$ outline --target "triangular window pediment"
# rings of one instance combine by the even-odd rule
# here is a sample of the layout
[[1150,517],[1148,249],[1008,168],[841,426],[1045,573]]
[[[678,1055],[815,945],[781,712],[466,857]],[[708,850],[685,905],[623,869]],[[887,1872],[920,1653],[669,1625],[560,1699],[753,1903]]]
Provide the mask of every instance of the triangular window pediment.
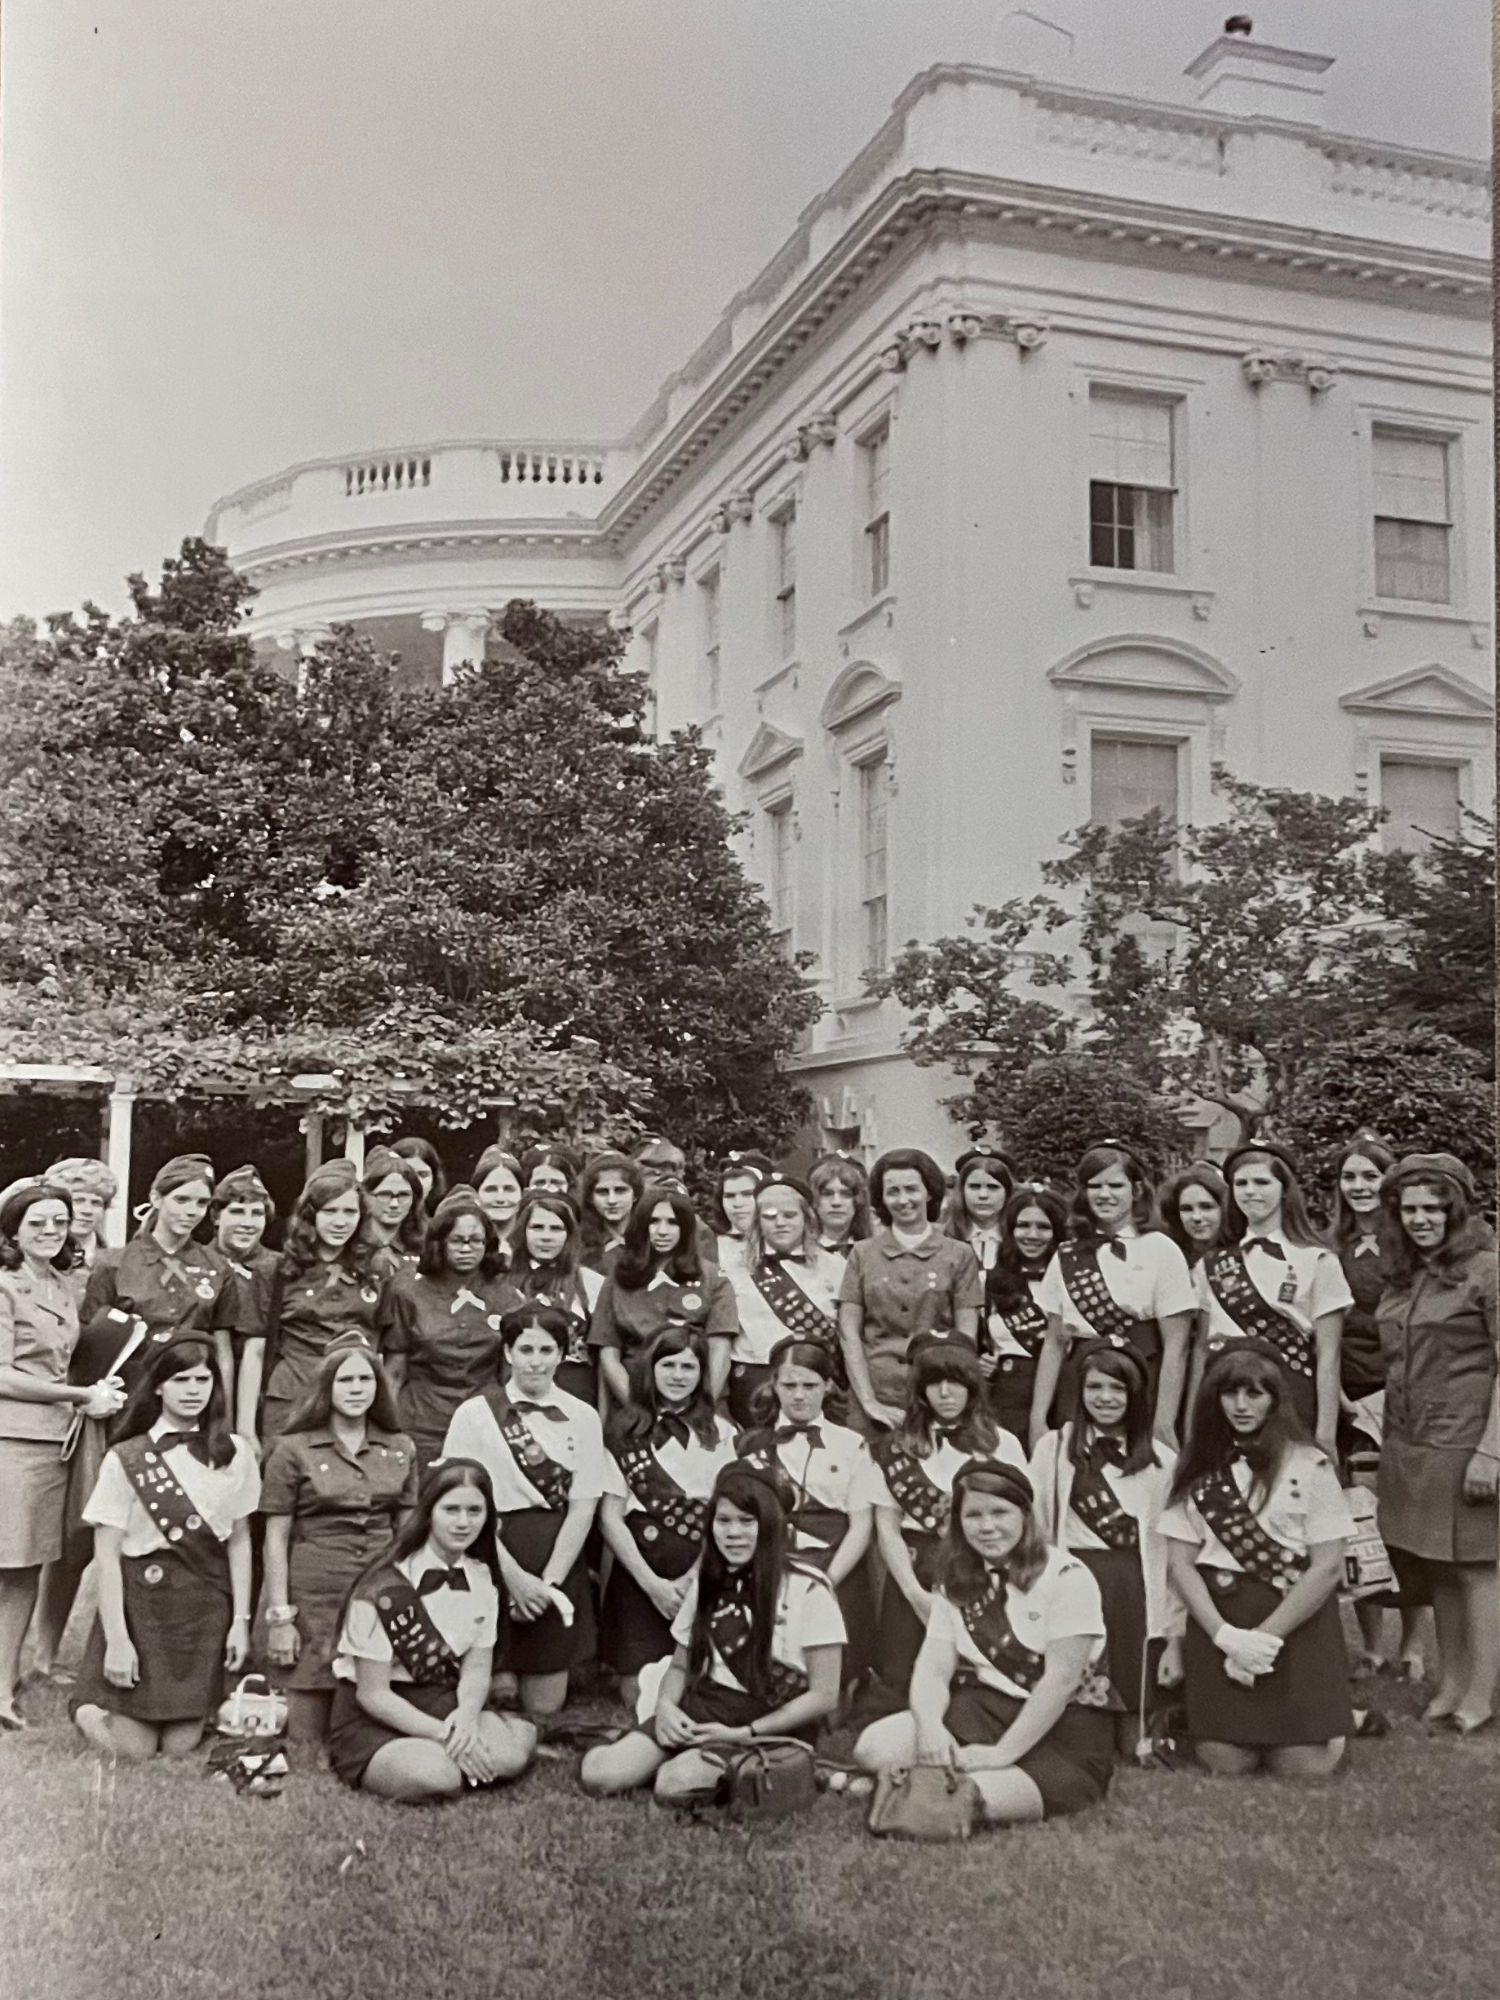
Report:
[[1347,693],[1340,698],[1340,707],[1353,713],[1415,717],[1435,717],[1451,720],[1472,720],[1489,726],[1496,712],[1492,696],[1452,669],[1433,662]]
[[836,679],[823,705],[820,720],[826,730],[837,730],[869,715],[901,697],[901,684],[882,672],[869,661],[856,661],[843,669]]
[[1208,701],[1229,701],[1239,692],[1239,679],[1209,654],[1181,642],[1145,635],[1119,635],[1091,642],[1054,666],[1048,673],[1049,682],[1064,689],[1081,687],[1116,689],[1195,696]]
[[740,776],[749,779],[761,777],[803,753],[804,745],[801,738],[792,736],[768,723],[762,723],[753,736],[739,764]]

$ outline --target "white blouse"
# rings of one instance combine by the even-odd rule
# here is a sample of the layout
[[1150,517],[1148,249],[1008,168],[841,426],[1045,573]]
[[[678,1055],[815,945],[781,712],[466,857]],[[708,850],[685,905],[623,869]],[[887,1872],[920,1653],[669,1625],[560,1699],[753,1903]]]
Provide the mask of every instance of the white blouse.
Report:
[[[235,1436],[233,1459],[222,1469],[203,1464],[186,1446],[173,1446],[163,1456],[163,1462],[218,1540],[227,1543],[235,1522],[254,1513],[260,1503],[261,1481],[256,1454],[246,1439]],[[107,1453],[82,1517],[88,1525],[122,1530],[121,1554],[129,1559],[151,1554],[170,1546],[136,1492],[115,1450]],[[168,1420],[160,1418],[150,1429],[153,1439],[178,1428]]]
[[[1277,1244],[1283,1254],[1279,1259],[1255,1244],[1242,1250],[1242,1261],[1250,1279],[1263,1298],[1311,1338],[1316,1320],[1326,1314],[1347,1311],[1355,1302],[1337,1254],[1321,1245],[1293,1245],[1279,1229],[1249,1232]],[[1207,1337],[1211,1340],[1230,1340],[1245,1337],[1245,1330],[1232,1318],[1214,1294],[1204,1259],[1193,1273],[1198,1305],[1205,1312]]]
[[[1028,1591],[1009,1583],[1005,1586],[1006,1612],[1015,1639],[1034,1653],[1044,1655],[1049,1644],[1074,1636],[1093,1639],[1088,1665],[1098,1661],[1105,1647],[1105,1625],[1099,1588],[1089,1569],[1075,1558],[1055,1550],[1049,1553],[1043,1571]],[[961,1664],[972,1672],[981,1684],[1024,1700],[1030,1691],[995,1667],[970,1635],[961,1611],[938,1589],[933,1594],[927,1637],[951,1644]]]
[[[1193,1312],[1199,1302],[1185,1257],[1170,1237],[1156,1231],[1144,1236],[1128,1228],[1097,1247],[1096,1259],[1108,1291],[1123,1310],[1140,1319],[1160,1319]],[[1098,1331],[1084,1316],[1065,1285],[1059,1256],[1054,1253],[1035,1296],[1048,1316],[1060,1318],[1068,1338],[1098,1338]],[[1115,1256],[1112,1244],[1124,1246],[1125,1258]]]
[[[1320,1450],[1311,1444],[1297,1443],[1290,1446],[1265,1501],[1255,1511],[1255,1519],[1269,1537],[1299,1556],[1315,1544],[1346,1540],[1354,1531],[1354,1523],[1336,1474]],[[1196,1564],[1205,1567],[1243,1572],[1244,1566],[1220,1543],[1191,1498],[1185,1498],[1164,1509],[1159,1530],[1167,1539],[1197,1545]],[[1254,1478],[1249,1465],[1237,1458],[1230,1468],[1241,1497],[1248,1498]]]
[[[549,1459],[572,1470],[571,1500],[597,1500],[606,1489],[606,1457],[601,1422],[596,1409],[555,1386],[545,1397],[530,1399],[511,1391],[521,1401],[537,1401],[543,1408],[518,1412],[527,1432]],[[543,1507],[548,1503],[517,1463],[485,1396],[473,1396],[461,1404],[451,1418],[441,1457],[475,1459],[487,1469],[493,1485],[497,1510],[502,1513]],[[543,1414],[543,1409],[558,1411],[555,1417]]]
[[[724,1416],[715,1416],[716,1443],[706,1447],[692,1431],[685,1444],[673,1436],[651,1446],[651,1450],[661,1468],[691,1498],[705,1500],[711,1495],[720,1469],[735,1461],[735,1428]],[[606,1450],[604,1495],[622,1501],[625,1515],[640,1511],[643,1505],[635,1496],[613,1453]]]
[[[941,1441],[929,1456],[919,1462],[923,1475],[941,1492],[951,1494],[953,1482],[959,1470],[975,1456],[987,1456],[995,1461],[1010,1465],[1024,1473],[1028,1471],[1026,1453],[1019,1440],[1002,1428],[997,1445],[990,1454],[974,1454],[958,1448],[948,1440]],[[901,1509],[891,1490],[879,1463],[872,1458],[869,1487],[872,1505],[900,1513]]]
[[[455,1656],[461,1659],[474,1647],[494,1647],[498,1635],[499,1601],[492,1576],[484,1564],[467,1555],[458,1558],[469,1587],[463,1592],[445,1586],[426,1595],[421,1601],[426,1613]],[[395,1659],[392,1646],[374,1603],[360,1597],[351,1602],[339,1637],[332,1672],[337,1679],[356,1680],[356,1660],[391,1664],[393,1682],[409,1682],[412,1676]],[[428,1544],[393,1567],[415,1588],[429,1569],[448,1567],[443,1557]]]
[[[734,1292],[741,1327],[731,1346],[731,1360],[745,1364],[765,1366],[775,1345],[787,1335],[788,1329],[774,1314],[744,1260],[743,1248],[737,1262],[720,1265]],[[845,1262],[818,1248],[803,1258],[786,1257],[781,1266],[825,1317],[830,1344],[836,1338],[838,1309],[837,1300]]]

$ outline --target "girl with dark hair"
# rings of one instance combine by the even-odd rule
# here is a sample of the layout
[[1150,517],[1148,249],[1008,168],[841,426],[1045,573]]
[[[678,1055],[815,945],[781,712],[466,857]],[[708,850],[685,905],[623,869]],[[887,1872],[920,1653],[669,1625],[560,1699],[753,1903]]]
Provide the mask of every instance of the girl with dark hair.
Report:
[[509,1260],[512,1234],[524,1191],[520,1159],[503,1146],[494,1145],[482,1152],[475,1164],[471,1180],[480,1205],[495,1226],[504,1260]]
[[807,1177],[818,1226],[818,1246],[846,1263],[851,1245],[867,1239],[872,1231],[868,1178],[862,1165],[851,1157],[836,1153],[822,1155],[815,1161]]
[[422,1190],[422,1206],[428,1217],[434,1213],[448,1191],[446,1173],[439,1153],[431,1142],[419,1136],[405,1136],[393,1141],[390,1151],[408,1162],[416,1174]]
[[816,1222],[807,1185],[796,1177],[774,1169],[763,1177],[754,1196],[741,1259],[727,1273],[734,1291],[740,1330],[732,1343],[729,1383],[729,1412],[738,1426],[751,1424],[758,1394],[768,1379],[770,1353],[788,1335],[823,1341],[835,1355],[838,1349],[837,1295],[842,1273],[839,1263],[816,1245]]
[[947,1235],[970,1246],[983,1273],[988,1273],[994,1266],[1001,1249],[1001,1212],[1015,1188],[1015,1175],[1011,1162],[998,1148],[980,1143],[960,1156],[955,1167],[954,1183],[944,1208],[944,1230]]
[[1048,1316],[1048,1329],[1038,1361],[1029,1425],[1033,1449],[1049,1425],[1060,1378],[1071,1342],[1103,1338],[1136,1351],[1146,1365],[1150,1382],[1155,1436],[1174,1449],[1188,1366],[1189,1338],[1197,1302],[1184,1253],[1156,1224],[1152,1189],[1142,1164],[1128,1148],[1108,1139],[1086,1150],[1076,1169],[1075,1241],[1058,1246],[1042,1283],[1038,1299]]
[[555,1143],[538,1143],[527,1149],[521,1156],[520,1164],[523,1192],[527,1195],[540,1193],[574,1198],[580,1174],[580,1162],[574,1153],[566,1147]]
[[696,1747],[706,1740],[744,1744],[762,1735],[811,1735],[838,1703],[844,1628],[837,1601],[821,1573],[788,1553],[787,1498],[774,1474],[738,1461],[721,1469],[713,1489],[701,1563],[672,1624],[675,1652],[643,1673],[635,1728],[619,1741],[587,1752],[579,1774],[584,1789],[595,1795],[619,1793],[651,1782],[661,1803],[692,1806],[715,1796],[723,1766]]
[[874,1470],[871,1485],[877,1543],[887,1574],[881,1601],[875,1667],[888,1689],[904,1694],[921,1644],[948,1519],[952,1481],[959,1468],[972,1458],[995,1460],[1025,1472],[1025,1454],[1019,1442],[996,1423],[985,1402],[983,1378],[976,1353],[963,1341],[930,1337],[913,1346],[907,1403],[899,1429],[879,1434],[871,1448]]
[[510,1376],[460,1405],[450,1423],[442,1456],[475,1459],[490,1475],[498,1517],[497,1557],[511,1612],[502,1665],[518,1676],[523,1707],[533,1716],[552,1716],[566,1703],[569,1669],[593,1654],[595,1620],[584,1560],[585,1546],[606,1481],[606,1458],[599,1416],[593,1407],[554,1386],[570,1332],[568,1316],[554,1307],[533,1305],[505,1315],[499,1329]]
[[1228,1212],[1228,1189],[1222,1175],[1211,1163],[1199,1161],[1169,1178],[1158,1191],[1159,1214],[1165,1231],[1182,1252],[1191,1270],[1220,1242]]
[[1169,1542],[1169,1577],[1188,1614],[1184,1656],[1188,1727],[1201,1761],[1217,1774],[1244,1775],[1262,1765],[1278,1776],[1323,1777],[1336,1768],[1353,1725],[1337,1597],[1352,1520],[1332,1463],[1305,1439],[1279,1351],[1256,1339],[1229,1342],[1206,1368],[1159,1528]]
[[646,1178],[637,1163],[621,1151],[607,1150],[593,1155],[585,1166],[579,1185],[579,1202],[581,1217],[582,1263],[588,1268],[606,1275],[624,1242],[626,1227],[634,1205],[644,1191]]
[[672,1652],[671,1628],[702,1546],[710,1497],[719,1471],[735,1457],[733,1426],[715,1413],[708,1387],[708,1355],[703,1336],[685,1327],[668,1327],[631,1361],[632,1402],[611,1416],[606,1439],[610,1454],[607,1484],[600,1511],[602,1536],[615,1558],[603,1600],[601,1658],[621,1676],[623,1703],[633,1712],[641,1669]]
[[795,1554],[821,1568],[837,1594],[847,1629],[842,1674],[847,1685],[869,1670],[874,1660],[875,1608],[868,1559],[873,1537],[874,1469],[865,1440],[838,1421],[844,1409],[835,1353],[825,1341],[792,1336],[782,1339],[769,1355],[768,1382],[758,1393],[763,1422],[740,1437],[737,1455],[786,1479],[794,1496],[791,1521]]
[[265,1394],[259,1435],[268,1443],[279,1435],[292,1411],[307,1396],[322,1360],[336,1339],[358,1332],[379,1353],[389,1321],[391,1280],[380,1267],[381,1255],[368,1230],[368,1208],[354,1164],[345,1159],[321,1166],[309,1178],[290,1213],[281,1255],[274,1315],[268,1333]]
[[1047,1329],[1047,1316],[1039,1302],[1040,1283],[1055,1251],[1067,1234],[1067,1214],[1062,1197],[1040,1182],[1024,1182],[1007,1199],[1000,1218],[1000,1250],[985,1280],[985,1309],[980,1346],[982,1371],[987,1375],[990,1406],[1003,1427],[1024,1442],[1027,1433],[1038,1358]]
[[[1182,1609],[1167,1585],[1167,1548],[1158,1528],[1176,1456],[1152,1437],[1146,1369],[1134,1352],[1099,1341],[1080,1352],[1069,1417],[1059,1431],[1045,1433],[1032,1458],[1030,1476],[1037,1495],[1037,1516],[1047,1541],[1081,1560],[1098,1583],[1104,1612],[1117,1749],[1122,1756],[1133,1756],[1151,1681],[1170,1687],[1182,1681]],[[1157,1655],[1152,1673],[1147,1650],[1153,1644]]]
[[169,1159],[154,1176],[138,1233],[122,1248],[102,1251],[90,1273],[79,1315],[84,1328],[110,1310],[144,1320],[148,1336],[125,1366],[126,1390],[132,1389],[154,1352],[178,1335],[197,1332],[211,1341],[226,1399],[233,1397],[234,1343],[258,1331],[246,1290],[219,1250],[193,1240],[210,1207],[215,1178],[211,1160],[199,1153]]
[[728,1378],[731,1342],[740,1329],[733,1290],[719,1268],[702,1261],[696,1239],[697,1219],[685,1193],[678,1186],[649,1185],[632,1212],[623,1246],[604,1285],[591,1321],[588,1344],[599,1350],[600,1371],[610,1396],[619,1406],[629,1403],[630,1383],[627,1368],[630,1359],[668,1325],[686,1325],[700,1332],[708,1342],[711,1395],[717,1404]]
[[416,1268],[425,1232],[424,1186],[410,1160],[387,1147],[374,1147],[366,1157],[362,1179],[367,1208],[367,1235],[386,1254],[381,1261],[388,1275]]
[[1105,1625],[1098,1588],[1085,1565],[1061,1550],[1048,1550],[1033,1515],[1032,1485],[1023,1471],[981,1460],[958,1468],[926,1634],[912,1674],[909,1709],[871,1724],[854,1745],[854,1760],[871,1773],[919,1762],[952,1763],[975,1779],[989,1824],[1022,1824],[1078,1811],[1103,1800],[1111,1778],[1113,1733],[1104,1683],[1094,1668],[1104,1648]]
[[187,1334],[153,1353],[121,1417],[84,1515],[94,1528],[100,1611],[86,1649],[71,1710],[78,1728],[96,1749],[129,1759],[183,1755],[195,1749],[222,1696],[224,1671],[238,1672],[248,1659],[251,1580],[249,1520],[260,1498],[260,1477],[252,1447],[229,1432],[222,1386],[208,1341]]
[[345,1608],[333,1672],[337,1684],[330,1719],[329,1750],[334,1770],[346,1784],[398,1802],[421,1803],[458,1796],[465,1787],[512,1781],[528,1767],[536,1748],[536,1728],[526,1719],[498,1714],[488,1707],[500,1612],[494,1498],[483,1466],[457,1457],[433,1467],[422,1481],[415,1509],[390,1547],[355,1581]]
[[1251,1141],[1233,1151],[1224,1162],[1230,1197],[1223,1242],[1197,1265],[1194,1278],[1205,1327],[1203,1349],[1206,1361],[1235,1338],[1255,1338],[1274,1348],[1282,1358],[1299,1420],[1333,1464],[1338,1464],[1340,1339],[1344,1313],[1353,1301],[1336,1255],[1323,1243],[1307,1215],[1293,1163],[1283,1149],[1267,1141]]
[[306,1401],[292,1414],[264,1466],[260,1512],[265,1516],[266,1653],[288,1691],[288,1735],[297,1742],[323,1739],[335,1684],[332,1669],[342,1607],[353,1580],[390,1544],[417,1499],[418,1471],[415,1445],[400,1429],[392,1391],[378,1360],[356,1335],[335,1344],[322,1363]]
[[839,1316],[840,1343],[852,1396],[851,1419],[867,1438],[900,1425],[907,1395],[909,1349],[923,1334],[952,1332],[976,1347],[983,1286],[974,1252],[936,1229],[945,1191],[942,1173],[930,1156],[915,1149],[899,1149],[880,1156],[871,1175],[871,1201],[881,1224],[870,1241],[852,1246],[840,1291]]
[[[88,1431],[90,1459],[96,1468],[102,1458],[103,1420],[119,1411],[124,1394],[113,1377],[89,1385],[69,1379],[80,1331],[75,1291],[67,1279],[78,1258],[70,1237],[71,1199],[63,1188],[44,1181],[30,1180],[11,1185],[0,1198],[0,1730],[26,1727],[14,1702],[21,1652],[37,1600],[43,1565],[59,1568],[67,1542],[71,1469],[64,1455],[70,1436],[76,1447]],[[50,1668],[62,1622],[55,1620],[44,1668]],[[81,1570],[71,1574],[68,1603]]]
[[499,1237],[473,1189],[461,1184],[444,1197],[431,1218],[416,1272],[403,1272],[389,1287],[389,1321],[382,1357],[398,1401],[401,1429],[412,1438],[420,1472],[424,1473],[439,1454],[452,1416],[461,1403],[495,1379],[500,1359],[499,1326],[508,1302]]
[[603,1418],[609,1405],[600,1385],[596,1348],[589,1346],[590,1320],[605,1287],[604,1276],[581,1265],[580,1215],[570,1196],[554,1192],[529,1192],[524,1198],[517,1218],[511,1264],[502,1288],[506,1311],[517,1310],[532,1302],[550,1305],[564,1314],[569,1322],[568,1345],[556,1376],[558,1387],[596,1407]]
[[1467,1168],[1450,1154],[1406,1155],[1385,1178],[1381,1191],[1384,1256],[1389,1282],[1376,1311],[1386,1372],[1383,1435],[1377,1485],[1380,1529],[1406,1589],[1430,1588],[1438,1651],[1438,1684],[1424,1718],[1466,1736],[1491,1726],[1500,1652],[1500,1402],[1496,1355],[1496,1258],[1493,1236],[1478,1212],[1477,1192]]

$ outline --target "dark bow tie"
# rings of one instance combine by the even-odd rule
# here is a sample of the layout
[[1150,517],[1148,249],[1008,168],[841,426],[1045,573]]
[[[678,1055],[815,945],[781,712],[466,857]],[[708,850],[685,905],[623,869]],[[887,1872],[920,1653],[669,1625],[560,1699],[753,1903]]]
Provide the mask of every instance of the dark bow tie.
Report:
[[1129,1253],[1125,1243],[1117,1237],[1111,1237],[1106,1245],[1109,1254],[1121,1261],[1127,1261]]
[[1117,1433],[1107,1433],[1094,1430],[1087,1448],[1090,1456],[1098,1462],[1111,1462],[1122,1465],[1126,1455],[1125,1439]]
[[1252,1236],[1245,1239],[1244,1250],[1258,1249],[1268,1256],[1283,1262],[1287,1261],[1283,1248],[1273,1240],[1264,1236]]
[[153,1449],[159,1453],[164,1453],[179,1446],[190,1448],[202,1444],[202,1436],[198,1430],[190,1431],[171,1431],[164,1433],[153,1441]]
[[684,1416],[674,1412],[663,1412],[658,1414],[653,1427],[653,1437],[658,1441],[676,1440],[685,1447],[689,1444],[691,1435],[689,1426]]
[[511,1408],[518,1413],[535,1412],[550,1420],[557,1422],[567,1422],[567,1413],[554,1405],[521,1399],[512,1399]]
[[821,1448],[823,1440],[820,1424],[816,1420],[801,1424],[786,1422],[776,1425],[773,1436],[778,1443],[798,1437],[805,1437],[813,1448]]
[[470,1586],[462,1565],[455,1565],[450,1568],[432,1567],[424,1571],[416,1587],[418,1596],[424,1597],[443,1589],[468,1592]]
[[780,1252],[768,1250],[764,1254],[764,1261],[771,1264],[779,1264],[789,1262],[807,1264],[807,1255],[805,1250]]

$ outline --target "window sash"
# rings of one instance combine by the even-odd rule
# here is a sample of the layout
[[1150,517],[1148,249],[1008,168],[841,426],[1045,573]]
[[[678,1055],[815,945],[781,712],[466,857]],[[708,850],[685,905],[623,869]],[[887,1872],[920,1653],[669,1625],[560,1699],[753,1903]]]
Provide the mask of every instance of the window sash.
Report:
[[1095,480],[1090,485],[1090,566],[1095,567],[1170,573],[1174,570],[1173,494]]
[[1381,803],[1389,815],[1381,830],[1386,851],[1426,852],[1436,838],[1457,839],[1462,829],[1460,766],[1398,758],[1381,758]]
[[1448,467],[1448,447],[1445,441],[1376,429],[1372,436],[1376,516],[1404,521],[1451,525]]
[[773,932],[778,938],[789,942],[793,928],[792,813],[790,800],[765,809],[768,840],[768,896]]
[[867,580],[869,596],[880,596],[889,587],[890,567],[890,530],[889,514],[881,513],[867,524],[865,531],[867,559]]
[[1172,742],[1095,734],[1090,743],[1090,820],[1096,824],[1114,828],[1158,809],[1176,820],[1180,811],[1180,745]]
[[1451,602],[1451,528],[1434,522],[1377,517],[1375,521],[1375,588],[1379,597],[1419,602],[1444,603]]
[[1175,488],[1173,440],[1173,405],[1167,402],[1094,390],[1090,400],[1090,479],[1118,485],[1169,491]]

